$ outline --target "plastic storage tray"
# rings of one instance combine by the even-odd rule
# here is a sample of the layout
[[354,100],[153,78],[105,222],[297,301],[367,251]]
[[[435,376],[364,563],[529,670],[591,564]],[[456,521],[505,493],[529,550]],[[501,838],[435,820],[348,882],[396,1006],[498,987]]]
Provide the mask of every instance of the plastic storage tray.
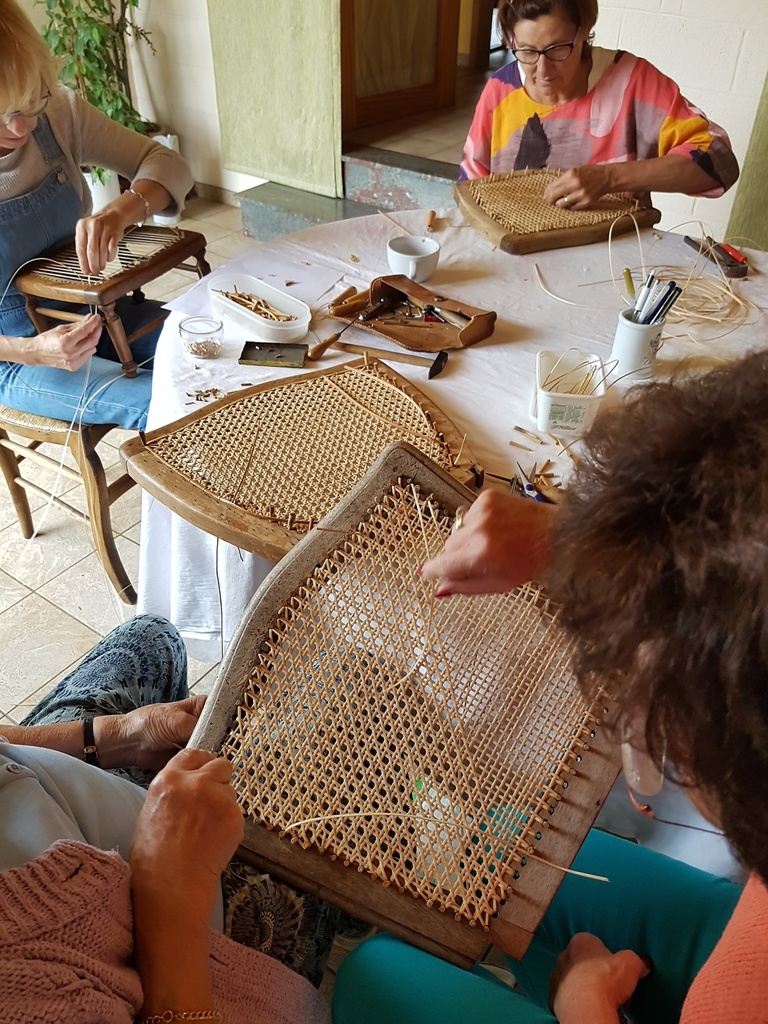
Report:
[[[309,307],[302,301],[285,293],[255,277],[240,273],[229,273],[225,271],[211,275],[209,286],[212,306],[215,312],[248,331],[259,339],[272,342],[294,342],[305,337],[308,332],[311,315]],[[237,290],[263,299],[282,312],[295,316],[296,320],[282,321],[271,321],[243,307],[221,294],[222,289],[228,291]]]

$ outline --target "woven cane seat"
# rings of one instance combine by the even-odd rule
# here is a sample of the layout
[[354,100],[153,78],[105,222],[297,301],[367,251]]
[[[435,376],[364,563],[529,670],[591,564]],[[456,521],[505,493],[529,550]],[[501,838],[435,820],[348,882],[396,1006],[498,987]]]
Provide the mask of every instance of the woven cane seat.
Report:
[[272,561],[278,560],[352,488],[390,442],[408,441],[463,483],[474,485],[482,478],[465,439],[441,411],[404,378],[376,360],[368,359],[239,391],[165,427],[126,443],[120,450],[131,476],[144,488],[192,524]]
[[612,229],[617,234],[633,229],[635,222],[641,227],[654,225],[661,218],[660,212],[651,207],[641,207],[639,203],[621,194],[606,194],[595,208],[582,211],[554,205],[544,200],[544,190],[559,176],[559,172],[545,169],[496,174],[459,183],[453,188],[456,202],[468,223],[504,251],[519,254],[604,240]]
[[106,326],[127,376],[135,376],[136,366],[130,354],[130,343],[141,335],[158,326],[167,316],[167,311],[160,311],[155,319],[143,326],[141,330],[128,337],[114,309],[116,300],[132,293],[136,302],[144,300],[141,288],[174,268],[188,270],[201,277],[211,272],[205,257],[206,239],[202,234],[176,228],[143,226],[131,229],[118,244],[116,256],[99,275],[83,276],[73,241],[15,277],[13,284],[25,298],[29,315],[39,332],[51,327],[44,318],[68,321],[80,320],[83,314],[73,310],[52,308],[39,302],[41,298],[71,304],[75,307],[90,306],[103,314]]
[[557,612],[539,586],[530,583],[509,595],[433,600],[431,585],[418,577],[417,565],[440,550],[452,526],[458,504],[472,499],[467,490],[409,446],[392,446],[349,494],[271,573],[254,598],[232,642],[191,744],[220,753],[232,762],[234,788],[246,818],[244,852],[255,864],[459,964],[469,965],[491,940],[517,958],[522,954],[579,847],[618,771],[605,725],[612,713],[604,696],[588,704],[580,694],[570,665],[571,648],[558,625]]

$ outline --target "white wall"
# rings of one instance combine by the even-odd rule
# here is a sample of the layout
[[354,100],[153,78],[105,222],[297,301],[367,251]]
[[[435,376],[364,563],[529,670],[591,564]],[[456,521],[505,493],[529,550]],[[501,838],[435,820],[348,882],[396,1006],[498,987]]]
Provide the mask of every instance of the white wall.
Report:
[[[685,96],[727,131],[739,162],[743,161],[768,66],[768,0],[658,0],[600,0],[600,15],[596,29],[596,44],[608,47],[618,47],[645,57],[677,82]],[[719,199],[693,199],[683,196],[654,194],[655,205],[664,212],[661,226],[669,229],[690,218],[702,219],[715,239],[724,237],[736,188]],[[698,233],[689,226],[680,229],[687,233]]]
[[153,56],[144,45],[132,46],[132,69],[136,104],[143,116],[162,125],[164,129],[179,136],[179,150],[190,165],[195,181],[235,193],[261,183],[264,179],[228,170],[222,166],[219,122],[206,0],[144,0],[136,19],[151,35],[157,54]]

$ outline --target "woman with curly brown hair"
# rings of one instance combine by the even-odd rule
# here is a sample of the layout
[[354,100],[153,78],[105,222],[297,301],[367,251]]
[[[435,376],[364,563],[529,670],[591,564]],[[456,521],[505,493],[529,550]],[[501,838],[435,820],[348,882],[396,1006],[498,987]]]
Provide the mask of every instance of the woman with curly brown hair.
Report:
[[[557,509],[515,497],[484,493],[467,512],[440,555],[423,565],[422,578],[437,580],[437,595],[509,590],[531,578],[544,578],[577,642],[576,671],[586,694],[599,678],[610,678],[621,715],[641,753],[649,755],[658,773],[680,783],[698,809],[727,837],[749,874],[745,889],[612,836],[592,833],[577,859],[577,867],[609,875],[609,886],[566,878],[522,963],[509,964],[528,999],[472,974],[462,974],[385,936],[371,941],[341,967],[334,1003],[336,1024],[347,1024],[353,993],[377,1008],[370,1022],[502,1020],[523,1024],[552,1022],[548,996],[557,1020],[571,1024],[615,1024],[632,996],[631,1019],[649,1024],[750,1024],[768,1020],[768,574],[768,352],[759,352],[707,375],[642,386],[596,419],[562,506]],[[416,1014],[403,1011],[414,992],[410,971],[429,992]],[[382,966],[399,972],[395,995],[384,998]],[[557,963],[547,992],[546,975],[566,943]]]
[[465,146],[460,176],[463,180],[528,168],[551,168],[564,172],[545,191],[546,200],[566,208],[587,209],[607,193],[625,192],[646,200],[652,190],[715,197],[722,195],[738,178],[738,166],[725,132],[682,96],[676,84],[650,63],[627,52],[591,46],[591,35],[598,16],[598,0],[499,0],[499,24],[506,44],[516,59],[490,77],[479,100]]

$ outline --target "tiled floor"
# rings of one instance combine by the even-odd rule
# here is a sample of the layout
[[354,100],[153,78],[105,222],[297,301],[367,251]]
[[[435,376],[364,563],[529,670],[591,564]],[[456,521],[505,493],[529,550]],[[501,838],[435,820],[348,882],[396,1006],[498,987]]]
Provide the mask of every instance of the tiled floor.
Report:
[[460,162],[464,144],[478,98],[489,75],[507,61],[509,56],[507,50],[493,52],[490,56],[490,64],[488,72],[479,72],[460,67],[457,72],[456,101],[453,108],[430,114],[423,114],[351,131],[344,134],[343,140],[345,152],[360,146],[367,146],[455,164]]
[[[135,612],[119,601],[107,581],[93,549],[88,527],[41,499],[30,498],[38,537],[24,541],[4,481],[0,480],[0,720],[18,721],[93,645],[99,637]],[[215,268],[255,243],[243,235],[239,209],[193,198],[189,200],[181,226],[204,233],[208,241],[208,259]],[[138,574],[140,491],[134,487],[112,506],[113,526],[121,556],[134,584]],[[171,272],[144,289],[149,297],[167,300],[189,286],[191,278],[182,272]],[[120,473],[118,446],[131,434],[115,430],[99,447],[109,478]],[[214,680],[216,668],[210,664],[192,662],[190,682],[196,692],[206,692]],[[56,490],[79,508],[85,507],[81,486],[62,476]],[[50,445],[49,454],[58,461],[63,450]],[[33,479],[44,471],[24,468],[25,475]],[[48,473],[44,483],[50,486],[54,478]]]

